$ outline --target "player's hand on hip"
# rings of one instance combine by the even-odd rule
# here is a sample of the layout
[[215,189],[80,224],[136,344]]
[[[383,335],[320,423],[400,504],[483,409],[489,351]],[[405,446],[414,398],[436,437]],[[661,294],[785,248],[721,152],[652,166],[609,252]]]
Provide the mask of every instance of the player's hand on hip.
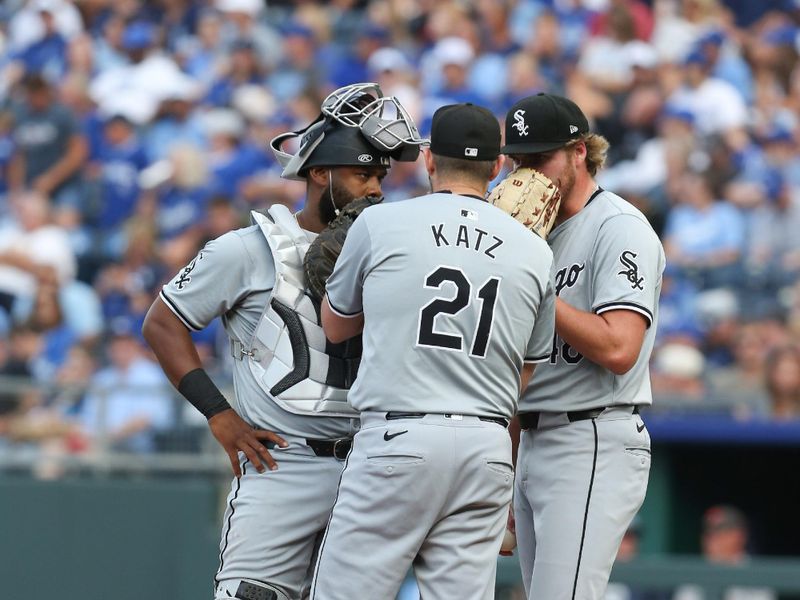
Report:
[[232,409],[227,409],[210,418],[208,422],[212,433],[228,455],[234,474],[237,478],[241,477],[241,469],[238,456],[239,451],[243,452],[259,473],[263,473],[265,469],[262,460],[270,470],[275,470],[279,467],[262,441],[267,439],[281,447],[287,447],[288,443],[278,435],[269,431],[255,429],[246,422]]

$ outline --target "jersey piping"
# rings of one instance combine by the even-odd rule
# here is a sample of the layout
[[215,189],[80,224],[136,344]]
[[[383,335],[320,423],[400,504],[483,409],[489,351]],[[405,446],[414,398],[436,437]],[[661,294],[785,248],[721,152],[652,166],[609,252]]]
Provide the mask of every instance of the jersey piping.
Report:
[[597,315],[612,310],[619,309],[630,310],[641,314],[647,318],[648,322],[648,327],[653,323],[653,315],[650,310],[636,303],[620,301],[616,301],[597,306],[593,310]]
[[333,303],[328,298],[328,304],[334,314],[344,318],[353,318],[358,316],[364,312],[362,311],[358,311],[353,313],[349,313],[339,309],[335,307]]
[[179,319],[187,328],[194,331],[199,331],[203,328],[194,324],[184,315],[183,315],[179,309],[174,303],[166,294],[163,290],[159,294],[159,295],[168,307]]

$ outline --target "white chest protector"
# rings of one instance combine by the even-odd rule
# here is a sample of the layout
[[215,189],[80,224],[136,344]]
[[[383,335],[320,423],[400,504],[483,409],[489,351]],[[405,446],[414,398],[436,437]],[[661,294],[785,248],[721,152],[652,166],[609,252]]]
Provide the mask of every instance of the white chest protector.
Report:
[[303,261],[310,242],[288,209],[281,204],[269,208],[269,217],[257,212],[251,212],[252,221],[259,226],[271,249],[275,267],[275,283],[268,303],[247,349],[237,342],[232,342],[232,354],[241,361],[246,358],[251,372],[261,388],[282,408],[295,414],[352,417],[358,415],[347,402],[347,391],[354,380],[360,358],[360,344],[355,357],[347,357],[343,344],[332,344],[328,342],[320,325],[316,306],[305,293]]

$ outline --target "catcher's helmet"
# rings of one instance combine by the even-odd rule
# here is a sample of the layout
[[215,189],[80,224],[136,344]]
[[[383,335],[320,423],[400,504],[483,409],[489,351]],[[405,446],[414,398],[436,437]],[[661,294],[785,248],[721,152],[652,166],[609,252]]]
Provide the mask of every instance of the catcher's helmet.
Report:
[[[389,157],[402,161],[415,161],[419,153],[419,146],[426,141],[420,137],[413,121],[395,97],[383,97],[377,84],[356,84],[336,90],[322,102],[322,113],[313,123],[303,130],[281,134],[269,142],[274,154],[283,168],[282,177],[289,179],[302,179],[307,170],[316,166],[352,166],[356,165],[389,166]],[[300,137],[300,149],[293,155],[281,150],[281,146],[287,139]]]

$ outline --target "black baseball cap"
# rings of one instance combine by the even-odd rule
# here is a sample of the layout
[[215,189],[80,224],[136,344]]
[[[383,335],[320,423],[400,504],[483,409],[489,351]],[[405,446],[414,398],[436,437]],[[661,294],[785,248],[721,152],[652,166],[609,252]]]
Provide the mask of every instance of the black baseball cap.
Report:
[[500,153],[501,133],[499,123],[493,114],[487,108],[469,103],[463,103],[443,106],[436,110],[432,118],[430,151],[437,155],[468,160],[487,161],[496,159]]
[[528,154],[551,151],[560,148],[589,131],[587,118],[578,106],[572,101],[562,96],[542,93],[521,99],[508,110],[505,122],[505,144],[501,151],[506,154]]

